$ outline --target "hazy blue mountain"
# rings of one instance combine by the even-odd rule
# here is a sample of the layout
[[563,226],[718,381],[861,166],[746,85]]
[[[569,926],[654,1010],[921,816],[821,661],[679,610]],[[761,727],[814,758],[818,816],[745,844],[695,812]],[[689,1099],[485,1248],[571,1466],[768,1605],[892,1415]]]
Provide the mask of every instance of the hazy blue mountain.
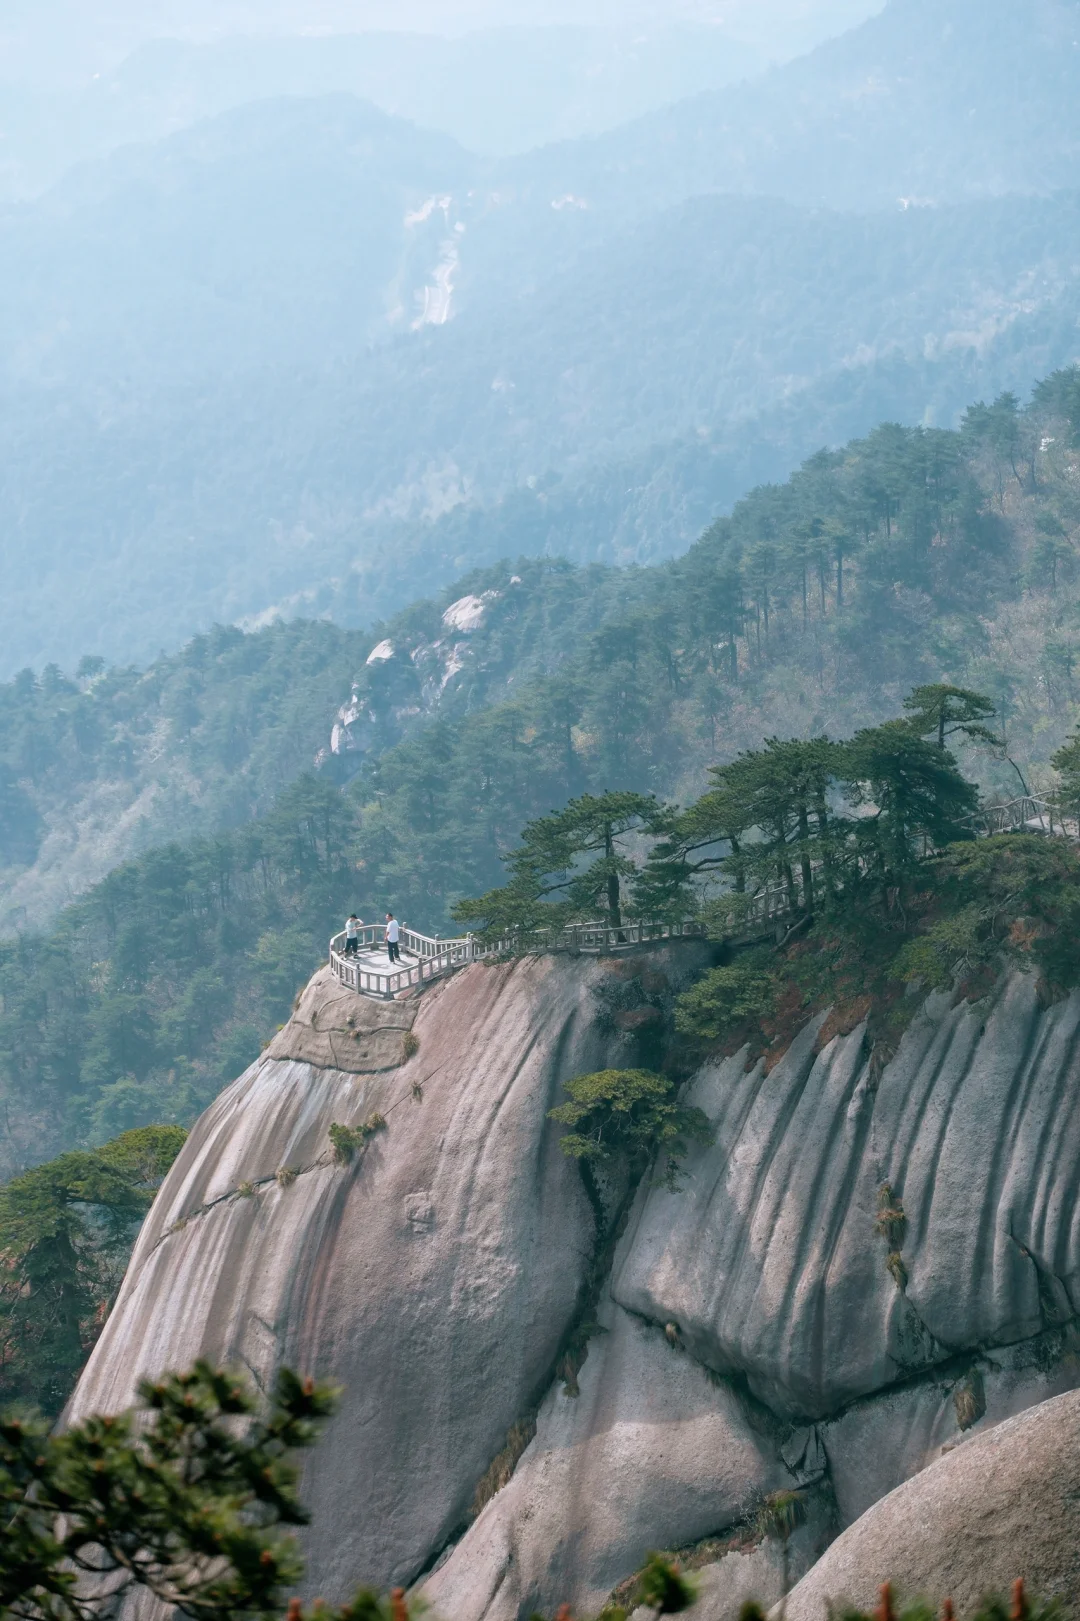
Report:
[[0,196],[29,197],[45,188],[74,163],[102,157],[125,143],[151,141],[255,100],[346,93],[369,99],[384,111],[445,132],[475,150],[505,156],[548,142],[604,131],[660,106],[755,75],[768,65],[765,52],[714,27],[682,25],[648,28],[518,27],[478,30],[454,38],[413,32],[228,38],[204,44],[174,39],[151,40],[114,68],[75,88],[49,90],[0,84],[4,138],[0,153]]
[[802,202],[871,209],[907,199],[935,202],[1017,193],[1046,192],[1075,184],[1080,143],[1080,6],[1076,0],[889,0],[881,14],[746,86],[703,94],[590,142],[532,154],[512,171],[519,186],[574,193],[593,206],[631,213],[707,191],[764,192]]
[[[0,217],[0,550],[6,583],[0,673],[86,651],[142,660],[220,618],[255,622],[278,609],[329,612],[363,625],[468,567],[527,550],[634,561],[668,556],[754,482],[783,477],[803,456],[888,418],[950,423],[968,399],[1016,388],[1078,357],[1080,210],[1075,194],[1039,195],[1068,165],[1076,122],[1066,25],[1080,17],[1078,4],[892,0],[881,15],[757,85],[691,101],[601,139],[571,142],[504,164],[344,95],[262,101],[78,169],[39,201],[8,206]],[[843,174],[838,152],[849,153],[852,197],[893,199],[887,207],[850,211],[715,190],[768,185],[813,197],[812,164]],[[895,165],[932,163],[966,201],[896,208]],[[732,168],[722,130],[737,127],[745,166]]]
[[[833,363],[864,364],[898,345],[933,352],[983,342],[1072,283],[1080,245],[1076,199],[990,201],[964,208],[890,210],[871,217],[800,208],[765,198],[701,197],[623,227],[602,229],[589,211],[545,205],[539,216],[490,190],[490,170],[455,144],[346,96],[258,103],[157,144],[130,148],[76,172],[39,202],[0,215],[0,367],[12,380],[73,386],[162,385],[284,365],[318,367],[343,362],[380,389],[452,371],[454,433],[462,432],[460,387],[471,391],[468,415],[496,444],[508,409],[531,425],[512,475],[540,473],[563,448],[556,420],[565,419],[575,455],[628,448],[786,397]],[[414,440],[438,405],[439,384],[422,382],[427,405],[409,405]],[[645,399],[624,391],[626,373],[649,379]],[[605,354],[625,377],[603,374]],[[679,379],[656,387],[673,366]]]
[[200,125],[161,144],[126,148],[99,164],[78,169],[37,204],[10,207],[0,219],[0,350],[12,375],[53,382],[146,380],[159,387],[176,378],[284,362],[307,362],[363,348],[375,335],[414,320],[414,293],[431,279],[447,229],[440,213],[407,220],[430,196],[468,187],[475,164],[455,143],[344,97],[266,102]]
[[[1080,286],[1080,201],[1076,194],[853,215],[758,198],[701,197],[605,236],[587,212],[547,209],[546,237],[512,225],[479,184],[477,162],[452,144],[343,97],[258,105],[78,174],[40,203],[9,211],[3,225],[0,419],[9,451],[0,480],[0,550],[6,575],[3,670],[86,651],[144,659],[219,618],[249,620],[274,609],[329,611],[363,624],[467,567],[527,551],[645,562],[669,555],[753,483],[783,477],[803,456],[890,417],[950,423],[970,398],[1017,387],[1076,357]],[[445,282],[452,319],[413,330],[451,254],[457,256]]]
[[[141,47],[168,38],[195,44],[241,38],[263,40],[345,36],[355,32],[358,22],[356,0],[96,0],[92,7],[79,0],[8,0],[0,16],[0,58],[6,79],[42,89],[79,89],[96,75],[106,77]],[[706,0],[627,0],[614,9],[606,0],[364,0],[363,25],[366,31],[407,31],[410,39],[429,34],[448,36],[572,27],[615,40],[655,37],[674,24],[714,27],[716,7]],[[768,60],[781,60],[805,51],[879,9],[883,0],[724,0],[724,31]]]

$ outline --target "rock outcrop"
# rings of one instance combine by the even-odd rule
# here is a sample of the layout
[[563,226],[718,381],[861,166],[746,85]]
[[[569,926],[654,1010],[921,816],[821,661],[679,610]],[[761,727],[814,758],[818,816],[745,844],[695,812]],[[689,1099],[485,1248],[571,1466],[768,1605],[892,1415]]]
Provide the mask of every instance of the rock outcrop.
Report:
[[[681,1192],[644,1188],[615,1257],[609,1293],[616,1322],[630,1319],[664,1328],[726,1395],[727,1441],[702,1464],[695,1485],[699,1507],[727,1480],[727,1461],[755,1434],[755,1462],[741,1461],[752,1496],[789,1483],[832,1494],[834,1532],[960,1441],[1080,1383],[1078,1358],[1080,1129],[1074,1106],[1079,1074],[1080,995],[1044,1010],[1031,981],[1017,975],[978,1005],[932,995],[918,1011],[890,1063],[868,1051],[863,1026],[827,1040],[824,1016],[811,1022],[772,1071],[739,1055],[705,1067],[686,1094],[715,1124],[714,1144],[690,1151]],[[652,1480],[654,1445],[628,1439],[652,1406],[651,1378],[594,1341],[581,1383],[598,1386],[575,1422],[558,1416],[565,1399],[553,1394],[510,1486],[485,1510],[426,1589],[448,1621],[495,1621],[565,1599],[586,1612],[608,1571],[601,1547],[619,1551],[625,1576],[651,1547],[687,1545],[706,1535],[699,1512],[675,1511],[662,1472]],[[596,1479],[593,1410],[620,1415],[622,1472],[606,1493],[620,1504],[628,1534],[617,1535],[591,1481]],[[710,1571],[708,1615],[725,1618],[745,1588],[745,1557]],[[572,1483],[550,1490],[555,1446],[571,1460]],[[718,1493],[713,1533],[739,1519],[731,1498],[724,1515]],[[675,1500],[688,1505],[692,1495],[681,1480]],[[675,1435],[683,1421],[674,1410],[665,1420]]]
[[361,997],[341,985],[328,966],[314,976],[297,1001],[292,1017],[265,1048],[264,1060],[295,1060],[318,1069],[356,1075],[386,1074],[401,1067],[404,1055],[403,1039],[411,1031],[421,1004],[416,998],[387,1002]]
[[842,1599],[870,1610],[882,1579],[890,1579],[899,1594],[923,1597],[936,1605],[950,1597],[961,1615],[969,1613],[986,1592],[1007,1593],[1016,1577],[1024,1578],[1028,1593],[1061,1602],[1063,1621],[1080,1616],[1080,1393],[1074,1391],[1042,1404],[961,1445],[877,1503],[832,1545],[791,1594],[785,1608],[786,1621],[825,1621]]
[[509,1485],[488,1504],[453,1557],[426,1584],[425,1594],[441,1615],[457,1621],[514,1621],[547,1605],[553,1592],[572,1594],[578,1614],[595,1614],[617,1583],[640,1566],[649,1549],[696,1541],[751,1514],[765,1493],[794,1483],[781,1460],[776,1429],[745,1408],[737,1394],[671,1345],[663,1332],[607,1301],[580,1377],[580,1395],[570,1396],[557,1384],[546,1398],[538,1419],[536,1436]]
[[757,1397],[792,1420],[825,1419],[860,1397],[986,1347],[1016,1344],[1072,1321],[1080,1308],[1080,1219],[1074,1199],[1080,1177],[1080,1117],[1076,1110],[1080,994],[1044,1011],[1031,978],[1016,975],[991,999],[953,1007],[944,995],[931,996],[908,1028],[896,1056],[879,1070],[867,1054],[862,1026],[819,1049],[820,1019],[808,1026],[770,1074],[734,1059],[704,1072],[692,1095],[716,1123],[716,1143],[689,1160],[687,1189],[676,1202],[657,1190],[641,1206],[616,1270],[612,1292],[621,1304],[654,1320],[678,1322],[686,1343],[708,1367],[743,1374]]
[[[1011,1429],[1002,1420],[1080,1385],[1080,1115],[1080,994],[1045,1009],[1030,979],[1014,975],[977,1004],[932,995],[917,1011],[894,1056],[869,1049],[863,1026],[840,1034],[818,1017],[770,1070],[742,1054],[705,1065],[686,1093],[715,1123],[715,1142],[690,1151],[681,1189],[641,1188],[598,1302],[585,1297],[596,1241],[594,1212],[546,1114],[574,1072],[639,1061],[663,1024],[675,984],[706,963],[707,946],[685,942],[608,961],[554,958],[471,968],[410,1004],[363,1004],[321,976],[265,1056],[204,1115],[153,1208],[117,1306],[75,1397],[76,1412],[124,1405],[138,1373],[184,1364],[197,1354],[242,1359],[264,1383],[281,1360],[340,1379],[347,1396],[304,1482],[315,1518],[308,1553],[317,1591],[338,1599],[357,1581],[411,1580],[430,1568],[425,1591],[446,1621],[506,1621],[565,1602],[588,1614],[658,1546],[718,1550],[704,1580],[703,1621],[729,1621],[757,1571],[774,1598],[780,1576],[777,1548],[754,1530],[763,1496],[780,1488],[804,1488],[812,1515],[789,1550],[798,1577],[830,1538],[911,1477]],[[388,1122],[352,1169],[334,1165],[326,1149],[330,1123],[358,1124],[377,1110]],[[588,1343],[574,1396],[552,1374],[573,1324]],[[515,1441],[500,1462],[502,1489],[472,1501],[510,1431]],[[420,1049],[402,1062],[407,1025]],[[904,1573],[875,1563],[874,1580]]]
[[[617,964],[558,957],[468,968],[414,1001],[379,1003],[344,992],[327,970],[318,975],[267,1052],[202,1116],[158,1196],[140,1237],[116,1306],[72,1400],[71,1415],[120,1409],[131,1401],[139,1377],[188,1365],[198,1356],[244,1364],[264,1387],[282,1362],[341,1382],[343,1402],[308,1470],[302,1490],[314,1516],[306,1548],[318,1593],[343,1598],[361,1581],[390,1582],[412,1578],[465,1520],[475,1489],[515,1421],[541,1400],[594,1254],[594,1217],[575,1166],[562,1155],[548,1115],[572,1074],[636,1058],[639,1030],[671,1003],[672,984],[704,964],[707,946],[679,944]],[[350,1166],[336,1163],[328,1142],[331,1123],[357,1127],[376,1113],[387,1121]]]

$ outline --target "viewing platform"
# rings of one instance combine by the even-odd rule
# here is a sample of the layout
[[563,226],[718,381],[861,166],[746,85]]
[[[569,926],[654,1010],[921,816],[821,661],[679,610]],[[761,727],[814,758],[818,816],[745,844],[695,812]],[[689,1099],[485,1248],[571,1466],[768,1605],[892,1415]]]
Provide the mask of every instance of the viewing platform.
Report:
[[419,990],[422,986],[472,962],[506,956],[557,952],[600,955],[668,939],[704,937],[707,928],[701,922],[667,923],[638,920],[614,928],[602,922],[575,923],[558,933],[543,931],[512,934],[494,941],[482,941],[474,935],[448,939],[430,937],[400,925],[400,963],[389,962],[383,924],[361,924],[356,953],[346,953],[346,933],[336,934],[330,941],[329,963],[340,983],[361,995],[388,1000]]
[[[430,982],[478,960],[552,952],[579,954],[615,953],[666,939],[706,936],[706,925],[697,921],[674,923],[634,920],[615,928],[601,921],[573,924],[560,931],[516,932],[492,941],[470,935],[453,938],[430,937],[400,925],[400,962],[389,962],[383,924],[361,924],[356,952],[347,954],[344,931],[330,940],[329,964],[341,984],[364,996],[389,1000],[417,991]],[[1024,796],[1008,802],[982,806],[966,820],[977,838],[1010,832],[1030,832],[1070,838],[1080,836],[1080,823],[1064,815],[1052,801],[1033,796]],[[733,945],[743,945],[771,937],[781,940],[785,930],[805,915],[793,900],[792,885],[774,880],[741,899],[726,940]]]

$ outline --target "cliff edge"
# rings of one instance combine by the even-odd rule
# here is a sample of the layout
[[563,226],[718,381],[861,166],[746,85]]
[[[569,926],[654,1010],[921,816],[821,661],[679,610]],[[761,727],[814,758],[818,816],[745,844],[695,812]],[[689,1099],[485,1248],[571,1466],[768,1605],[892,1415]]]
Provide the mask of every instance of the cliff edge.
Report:
[[[73,1397],[69,1417],[128,1406],[139,1378],[188,1365],[198,1356],[245,1366],[264,1388],[282,1362],[342,1384],[342,1404],[309,1466],[302,1488],[314,1521],[304,1540],[318,1593],[343,1597],[359,1583],[411,1580],[465,1521],[476,1489],[518,1418],[536,1408],[576,1313],[593,1254],[596,1224],[576,1167],[562,1155],[548,1114],[573,1074],[635,1059],[641,1038],[707,957],[706,945],[680,943],[615,962],[555,956],[471,967],[406,1002],[375,1002],[344,990],[326,968],[311,981],[290,1021],[258,1060],[202,1116],[160,1191],[137,1243],[120,1296]],[[346,1165],[334,1157],[330,1125],[359,1128],[383,1120]]]
[[[125,1406],[139,1376],[207,1357],[244,1363],[264,1385],[281,1361],[341,1381],[344,1403],[310,1462],[303,1488],[314,1515],[307,1543],[313,1591],[341,1600],[358,1582],[424,1581],[426,1595],[446,1621],[508,1621],[564,1603],[593,1614],[656,1546],[683,1550],[703,1571],[702,1621],[727,1621],[750,1591],[766,1603],[780,1596],[784,1569],[777,1544],[762,1538],[761,1505],[777,1489],[802,1492],[807,1520],[788,1549],[795,1578],[888,1493],[1016,1415],[1080,1386],[1080,1121],[1080,994],[1044,1007],[1030,978],[1012,973],[979,1001],[926,998],[888,1063],[869,1047],[865,1027],[834,1036],[824,1016],[811,1021],[772,1069],[742,1053],[705,1063],[684,1094],[710,1117],[715,1140],[688,1153],[680,1190],[643,1184],[595,1294],[598,1216],[547,1115],[573,1074],[655,1058],[676,994],[709,960],[705,943],[679,942],[613,959],[552,957],[470,967],[411,1002],[380,1004],[353,997],[323,971],[265,1055],[204,1114],[162,1189],[137,1246],[121,1295],[72,1402],[75,1414]],[[383,1121],[345,1165],[331,1151],[330,1125],[367,1126]]]

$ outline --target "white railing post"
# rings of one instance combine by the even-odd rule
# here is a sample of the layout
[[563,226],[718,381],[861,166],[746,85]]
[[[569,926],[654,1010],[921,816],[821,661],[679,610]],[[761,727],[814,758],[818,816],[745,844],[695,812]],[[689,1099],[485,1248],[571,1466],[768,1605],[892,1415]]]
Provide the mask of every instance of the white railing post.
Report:
[[[549,930],[517,931],[489,944],[479,942],[473,932],[448,940],[423,935],[414,930],[402,928],[400,937],[407,953],[416,960],[393,972],[389,963],[385,972],[379,967],[363,967],[360,958],[346,958],[344,951],[345,933],[332,935],[329,944],[329,964],[337,980],[357,993],[391,1001],[402,988],[423,985],[461,966],[508,952],[527,954],[563,950],[575,955],[604,952],[657,940],[705,935],[705,926],[697,921],[672,924],[640,918],[614,929],[605,921],[569,924],[554,937]],[[365,952],[376,953],[385,943],[385,925],[362,925],[359,941]],[[768,920],[779,897],[769,887],[751,901],[748,918],[759,912]]]

